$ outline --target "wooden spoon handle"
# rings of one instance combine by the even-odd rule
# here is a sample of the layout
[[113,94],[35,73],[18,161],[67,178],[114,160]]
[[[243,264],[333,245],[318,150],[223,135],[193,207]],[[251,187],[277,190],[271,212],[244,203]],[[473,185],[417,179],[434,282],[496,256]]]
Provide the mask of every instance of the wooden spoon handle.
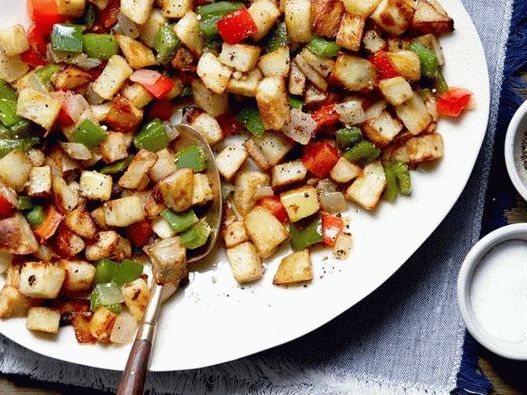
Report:
[[127,363],[121,378],[117,392],[117,395],[142,395],[144,390],[146,378],[148,371],[150,359],[150,354],[152,345],[149,341],[142,339],[136,339],[133,344]]

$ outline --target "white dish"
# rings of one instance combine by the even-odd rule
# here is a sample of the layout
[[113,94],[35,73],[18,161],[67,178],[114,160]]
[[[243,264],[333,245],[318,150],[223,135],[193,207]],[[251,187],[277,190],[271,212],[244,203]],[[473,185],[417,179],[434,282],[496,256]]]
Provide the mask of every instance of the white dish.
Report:
[[[272,285],[272,277],[282,256],[289,250],[288,245],[268,263],[266,276],[256,284],[242,288],[236,285],[222,252],[210,259],[211,264],[215,259],[214,267],[205,265],[191,277],[189,286],[166,304],[162,310],[151,368],[154,372],[198,368],[237,359],[293,340],[317,328],[356,304],[382,284],[407,260],[438,226],[457,200],[468,180],[479,152],[486,130],[489,111],[489,89],[488,72],[482,46],[477,32],[460,0],[441,0],[444,7],[455,20],[457,32],[441,40],[447,60],[445,71],[447,80],[453,86],[462,86],[474,92],[478,109],[468,112],[458,121],[441,120],[439,130],[444,137],[446,157],[439,163],[412,173],[413,193],[411,198],[399,198],[395,204],[383,203],[378,211],[370,214],[354,208],[349,211],[354,242],[351,255],[347,261],[334,261],[330,252],[319,251],[313,255],[315,278],[311,286],[285,289]],[[123,369],[130,347],[77,344],[72,328],[64,328],[55,338],[39,337],[24,328],[24,319],[0,320],[0,333],[27,348],[50,357],[74,363],[107,369]],[[2,0],[2,25],[8,26],[21,21],[27,21],[25,0]]]
[[504,148],[505,150],[505,160],[508,173],[516,189],[523,198],[525,200],[527,200],[527,171],[524,164],[525,160],[522,157],[524,153],[524,149],[523,145],[526,140],[525,136],[527,132],[527,102],[524,102],[516,112],[509,125],[506,136]]

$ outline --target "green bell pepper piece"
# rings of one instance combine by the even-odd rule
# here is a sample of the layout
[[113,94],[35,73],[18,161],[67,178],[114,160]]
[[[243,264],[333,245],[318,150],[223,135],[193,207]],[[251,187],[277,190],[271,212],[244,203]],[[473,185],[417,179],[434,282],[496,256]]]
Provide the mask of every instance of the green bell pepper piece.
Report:
[[188,249],[196,249],[206,244],[209,237],[212,231],[209,225],[205,220],[201,220],[183,233],[181,234],[180,239],[182,245]]
[[380,156],[381,152],[377,147],[370,142],[363,140],[354,146],[348,151],[342,155],[351,162],[361,162],[368,163],[376,159]]
[[133,159],[133,156],[129,156],[129,157],[123,160],[115,162],[111,164],[100,169],[99,172],[106,175],[112,175],[120,173],[126,170],[128,166],[129,166]]
[[55,24],[51,35],[51,39],[52,49],[56,51],[60,51],[80,53],[83,51],[83,39],[82,34],[84,29],[82,25],[66,24]]
[[106,306],[104,306],[115,314],[119,315],[121,313],[122,309],[122,304],[120,303],[114,303],[116,304],[111,304]]
[[9,99],[1,98],[0,101],[0,122],[8,128],[13,126],[17,124],[20,120],[20,119],[16,113],[17,101]]
[[174,30],[174,26],[169,24],[164,24],[158,31],[155,38],[154,47],[157,53],[157,59],[160,64],[165,64],[171,60],[180,44],[179,38],[177,36]]
[[277,24],[277,25],[271,33],[270,38],[266,46],[266,52],[269,53],[274,51],[282,47],[288,46],[290,42],[286,27],[285,22],[281,22]]
[[240,121],[246,128],[250,132],[257,137],[261,137],[265,131],[265,127],[262,120],[258,110],[253,107],[247,107],[242,109],[236,117],[238,121]]
[[84,52],[88,55],[89,58],[93,58],[103,60],[107,60],[118,53],[118,43],[113,34],[103,34],[87,33],[82,36]]
[[109,283],[96,284],[92,292],[96,294],[95,299],[96,304],[98,304],[107,307],[111,305],[123,303],[124,299],[120,287],[116,284],[112,282]]
[[387,183],[386,188],[383,194],[383,198],[387,201],[392,202],[397,198],[398,192],[397,179],[394,167],[390,164],[386,164],[388,165],[384,165],[384,171]]
[[181,97],[188,97],[193,95],[192,89],[191,87],[187,85],[186,87],[185,85],[181,94]]
[[396,161],[392,166],[394,170],[397,180],[400,194],[407,196],[411,194],[411,176],[407,164],[401,161]]
[[33,208],[33,205],[30,198],[26,196],[19,196],[18,199],[18,206],[20,210],[28,210]]
[[219,1],[221,2],[216,2],[201,6],[197,7],[197,13],[201,16],[201,20],[207,19],[214,16],[219,16],[221,17],[233,12],[243,7],[243,3],[239,2],[235,2]]
[[17,139],[0,139],[0,158],[4,156],[8,153],[13,150],[17,150],[26,151],[30,149],[33,146],[39,143],[39,139],[36,137],[27,137],[29,138]]
[[165,209],[161,214],[161,217],[167,221],[173,230],[177,233],[181,233],[189,228],[198,221],[198,217],[195,214],[193,210],[189,210],[185,212],[181,213],[176,213],[169,209]]
[[317,218],[312,222],[308,225],[301,229],[297,224],[291,223],[289,228],[291,236],[291,246],[294,251],[299,251],[304,249],[312,245],[323,241],[322,228],[322,222],[321,218]]
[[75,142],[83,144],[90,149],[92,149],[107,138],[107,133],[103,128],[92,121],[88,119],[83,120],[75,130],[72,137]]
[[429,79],[436,80],[439,70],[439,64],[438,60],[434,51],[418,42],[414,41],[407,47],[415,53],[416,53],[420,61],[422,74]]
[[[90,310],[94,311],[98,308],[102,306],[104,306],[100,303],[99,298],[99,294],[94,289],[90,295]],[[103,307],[107,308],[115,314],[120,314],[122,310],[122,306],[121,303],[115,303]]]
[[290,107],[301,110],[304,104],[303,100],[300,99],[292,96],[290,96],[289,99],[289,103]]
[[346,128],[341,129],[336,132],[336,141],[337,145],[340,149],[345,150],[362,140],[362,134],[360,128],[356,127]]
[[17,99],[16,91],[5,81],[1,79],[0,80],[0,99],[6,99],[16,101]]
[[436,75],[435,86],[438,92],[441,93],[447,92],[449,89],[449,87],[444,77],[443,73],[439,70],[438,71]]
[[205,154],[199,146],[195,145],[191,145],[182,149],[175,154],[175,161],[178,168],[188,168],[192,169],[195,173],[203,171],[207,169],[207,162]]
[[132,281],[140,277],[143,272],[143,268],[144,268],[142,264],[133,260],[125,259],[118,265],[117,270],[113,277],[112,281],[120,287],[124,284],[128,282]]
[[85,25],[90,29],[94,26],[96,17],[96,9],[94,5],[89,3],[86,7],[84,18]]
[[324,57],[333,57],[337,56],[341,49],[341,47],[333,41],[329,41],[319,36],[313,36],[310,42],[306,45],[309,50],[317,55]]
[[31,227],[36,227],[40,225],[44,222],[45,218],[45,212],[42,206],[38,205],[40,206],[36,206],[32,209],[26,214],[26,218]]
[[109,259],[105,258],[105,259],[100,260],[96,263],[95,284],[102,284],[111,282],[115,275],[117,271],[118,267],[117,263]]
[[61,68],[59,65],[55,64],[50,64],[36,69],[35,72],[36,75],[39,79],[42,84],[48,89],[51,87],[51,80],[54,74],[58,72]]
[[200,29],[202,34],[206,40],[211,40],[218,36],[217,22],[223,17],[221,16],[212,16],[206,19],[202,19],[200,22]]
[[164,126],[160,119],[156,118],[144,126],[139,132],[134,139],[134,143],[137,148],[141,149],[145,149],[154,152],[161,150],[167,147],[169,143],[168,135]]

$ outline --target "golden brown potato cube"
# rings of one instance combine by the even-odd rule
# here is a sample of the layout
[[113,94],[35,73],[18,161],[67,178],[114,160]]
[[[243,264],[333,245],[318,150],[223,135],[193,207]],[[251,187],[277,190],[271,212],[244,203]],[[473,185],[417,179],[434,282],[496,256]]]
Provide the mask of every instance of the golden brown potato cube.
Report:
[[375,85],[376,79],[376,74],[374,66],[367,60],[362,58],[344,54],[340,54],[337,58],[332,78],[339,82],[347,89],[353,91],[361,91],[366,89],[370,89]]
[[383,111],[378,117],[369,119],[364,122],[362,126],[362,130],[365,136],[372,142],[379,147],[383,148],[389,144],[401,131],[403,127],[401,123],[398,119],[394,119],[387,111]]
[[128,158],[128,149],[130,144],[125,137],[124,133],[116,132],[108,132],[106,140],[100,144],[100,151],[104,161],[107,163],[112,163],[124,159]]
[[293,161],[280,164],[274,166],[272,170],[272,186],[275,187],[283,186],[301,181],[305,178],[307,174],[307,170],[300,159],[295,161]]
[[285,21],[288,35],[293,42],[303,43],[311,41],[311,30],[312,28],[311,23],[312,19],[311,10],[311,0],[286,0],[284,12],[285,16]]
[[226,112],[228,108],[228,94],[224,93],[220,95],[215,93],[206,87],[201,80],[196,78],[191,83],[193,98],[196,105],[210,115],[216,117]]
[[330,39],[334,39],[338,31],[342,16],[344,12],[344,6],[340,0],[312,0],[311,5],[311,13],[313,17],[312,27],[313,25],[313,32],[320,36],[326,37]]
[[289,234],[287,230],[270,212],[263,208],[257,206],[250,211],[244,218],[244,223],[248,234],[262,258],[266,258],[270,256],[282,242],[288,238]]
[[306,75],[301,71],[296,62],[292,62],[289,77],[288,88],[290,95],[294,95],[303,96],[306,84]]
[[59,71],[53,75],[52,80],[53,84],[58,91],[58,89],[67,90],[71,90],[87,84],[92,80],[91,75],[86,71],[74,66],[69,66]]
[[192,10],[188,10],[185,14],[177,23],[174,29],[178,37],[182,43],[196,55],[199,56],[202,54],[203,48],[204,43],[200,28],[200,24],[196,14]]
[[345,13],[340,23],[336,37],[336,43],[340,46],[355,52],[359,51],[361,44],[365,23],[365,19],[359,16],[354,15],[347,13]]
[[40,167],[34,167],[31,169],[27,191],[29,196],[44,196],[48,195],[51,191],[52,184],[51,175],[51,168],[48,166],[44,166]]
[[118,227],[126,227],[134,223],[144,220],[145,215],[143,205],[140,199],[136,196],[129,196],[109,201],[104,204],[105,214],[105,221],[107,225]]
[[132,103],[136,108],[141,109],[145,107],[149,103],[153,100],[153,96],[140,84],[135,82],[125,86],[122,91],[122,95],[132,102]]
[[36,262],[26,262],[22,267],[20,274],[20,287],[19,289],[22,294],[31,298],[36,298],[55,299],[58,295],[65,279],[66,274],[64,269],[48,264]]
[[235,221],[225,227],[222,231],[222,235],[224,239],[226,248],[230,248],[249,240],[243,221]]
[[19,291],[15,286],[5,284],[0,293],[0,318],[7,318],[25,316],[28,310],[31,305],[30,300],[26,296],[22,295]]
[[226,250],[227,255],[234,277],[239,284],[249,283],[260,279],[263,275],[264,269],[255,247],[251,242],[244,242]]
[[112,100],[115,94],[120,90],[124,83],[133,73],[133,69],[130,67],[125,59],[119,55],[114,55],[109,60],[100,76],[95,81],[92,85],[93,91],[106,100]]
[[191,10],[193,4],[191,0],[158,0],[157,3],[160,8],[161,8],[162,14],[168,18],[179,18],[183,17],[188,10]]
[[163,200],[166,206],[178,212],[189,210],[192,201],[193,191],[193,185],[194,179],[192,170],[187,168],[183,169],[178,169],[176,172],[160,181],[157,186],[163,198]]
[[59,14],[62,15],[74,17],[79,17],[83,15],[85,8],[86,4],[86,0],[56,0],[58,8]]
[[118,316],[105,307],[100,306],[94,313],[88,325],[89,332],[94,338],[101,342],[105,343],[109,342],[110,337],[113,326],[117,317]]
[[121,288],[125,303],[130,312],[135,319],[139,322],[142,320],[144,312],[149,301],[150,293],[147,282],[144,278],[141,277],[135,280],[124,284]]
[[278,77],[285,77],[289,74],[290,66],[290,52],[289,47],[282,47],[275,50],[260,57],[258,63],[258,67],[261,71],[265,77],[269,77],[273,76]]
[[351,249],[352,243],[352,235],[348,233],[342,232],[337,237],[335,244],[333,248],[333,254],[336,258],[341,260],[346,259],[349,255]]
[[284,285],[293,284],[310,281],[313,279],[313,273],[309,250],[305,248],[304,250],[296,252],[283,258],[273,279],[273,284],[278,285]]
[[363,35],[362,42],[365,50],[372,54],[373,54],[385,48],[387,44],[386,41],[380,35],[377,31],[373,30],[367,30]]
[[378,161],[374,161],[366,166],[363,170],[362,174],[349,186],[346,192],[346,197],[368,210],[375,209],[386,186],[386,178],[382,164]]
[[412,0],[382,0],[375,10],[371,15],[371,17],[379,27],[390,34],[399,36],[408,30],[412,24],[414,16],[414,8]]
[[226,90],[228,82],[231,76],[232,72],[231,68],[221,63],[215,55],[208,51],[201,56],[198,62],[196,72],[207,88],[217,94],[221,94]]
[[209,178],[206,174],[199,173],[195,174],[194,173],[193,190],[192,198],[191,202],[191,206],[201,206],[214,199],[214,194],[210,182]]
[[154,0],[121,0],[121,12],[134,22],[140,25],[144,24],[147,20],[154,4]]
[[188,275],[188,270],[186,262],[186,248],[182,246],[179,237],[174,237],[165,239],[146,246],[144,250],[151,260],[154,277],[158,283],[162,284],[169,283],[177,283]]
[[242,146],[234,145],[228,145],[217,155],[216,160],[217,166],[220,173],[225,179],[229,180],[233,177],[243,164],[247,158],[247,153],[246,149]]
[[234,203],[238,212],[242,215],[244,215],[252,209],[256,203],[255,193],[258,187],[270,185],[270,177],[264,173],[256,171],[247,171],[239,174],[236,178],[235,184],[236,188],[234,194]]
[[258,41],[267,35],[277,20],[280,16],[280,11],[272,1],[266,0],[258,0],[260,1],[253,2],[248,9],[248,11],[256,26],[257,30],[253,35],[254,41]]
[[344,7],[345,7],[347,12],[356,15],[366,18],[370,16],[370,14],[374,11],[378,4],[379,4],[380,0],[343,0]]
[[437,0],[421,0],[417,3],[413,23],[413,31],[423,34],[431,33],[434,34],[439,35],[451,32],[454,30],[454,23],[453,19],[449,17],[447,13]]
[[131,189],[138,189],[144,178],[157,161],[157,154],[147,150],[141,149],[136,155],[121,178],[119,179],[118,183],[122,188]]
[[0,30],[0,49],[6,56],[11,57],[22,54],[29,49],[29,44],[25,30],[23,26],[19,24],[17,25],[1,29]]
[[257,46],[245,44],[233,44],[223,43],[221,52],[218,59],[225,65],[242,72],[247,72],[253,69],[256,65],[261,49]]
[[420,62],[418,56],[414,52],[407,50],[401,50],[396,52],[388,52],[387,54],[390,60],[399,74],[406,79],[412,81],[416,81],[420,80],[421,76],[421,69]]
[[315,213],[320,209],[316,189],[311,186],[307,185],[302,187],[290,190],[281,194],[280,199],[286,211],[291,222],[295,222],[301,219],[306,218]]
[[229,81],[227,88],[227,92],[244,96],[251,97],[255,96],[258,84],[263,77],[262,73],[257,67],[249,72],[243,74],[239,76],[235,74],[232,77]]
[[94,261],[108,257],[111,255],[112,251],[117,245],[119,242],[120,236],[114,231],[102,231],[96,234],[94,243],[87,246],[85,253],[86,259],[90,261]]
[[20,56],[9,57],[5,55],[0,51],[0,78],[4,79],[6,82],[13,83],[17,80],[22,77],[27,73],[29,69],[29,65],[22,60]]
[[10,187],[18,191],[22,190],[30,176],[33,165],[30,159],[24,152],[17,150],[12,150],[0,159],[0,179]]
[[256,92],[256,99],[262,120],[266,129],[271,129],[278,130],[290,120],[290,108],[285,83],[283,79],[279,77],[267,77],[259,82]]
[[110,199],[111,195],[113,181],[111,175],[105,175],[101,173],[94,171],[82,171],[79,183],[80,185],[79,195],[85,198],[92,200],[96,200],[105,201]]
[[381,92],[389,103],[395,106],[402,104],[408,100],[412,99],[413,94],[412,87],[403,77],[399,76],[393,78],[381,80],[379,83],[379,88]]
[[443,157],[444,153],[444,147],[443,140],[440,134],[434,134],[426,134],[413,137],[407,140],[401,145],[396,146],[390,153],[390,159],[393,161],[402,161],[411,165],[416,165],[420,163],[437,160]]
[[55,334],[58,333],[60,321],[60,314],[56,310],[44,307],[31,307],[28,312],[26,323],[26,328],[33,331],[37,331]]
[[111,107],[105,119],[105,122],[113,131],[129,133],[135,131],[143,119],[143,111],[135,107],[132,102],[125,97],[118,94],[114,99]]
[[408,131],[414,135],[418,134],[425,130],[432,121],[432,118],[428,111],[423,99],[417,93],[413,93],[412,98],[409,100],[395,107],[396,113],[399,118],[404,124]]
[[337,162],[330,172],[330,177],[334,180],[339,183],[346,183],[352,180],[357,177],[362,173],[362,169],[358,166],[349,161],[345,158],[341,156]]
[[33,233],[29,224],[26,219],[20,212],[11,217],[0,220],[0,233],[3,237],[0,237],[0,249],[6,251],[11,254],[22,255],[34,254],[38,251],[39,247],[38,243]]
[[255,142],[253,138],[244,141],[244,146],[248,154],[260,169],[265,170],[269,169],[271,166],[267,160],[259,146]]
[[63,259],[59,261],[59,267],[65,271],[66,275],[62,288],[62,292],[67,295],[82,295],[88,293],[92,288],[96,269],[94,265],[85,261],[75,260],[69,260]]
[[86,238],[90,239],[94,237],[96,230],[95,225],[88,211],[84,205],[81,205],[72,211],[66,214],[65,221],[65,225],[71,230],[80,236]]
[[206,113],[201,113],[196,117],[192,120],[191,125],[193,127],[202,135],[209,145],[213,145],[224,139],[223,132],[217,120],[212,116]]

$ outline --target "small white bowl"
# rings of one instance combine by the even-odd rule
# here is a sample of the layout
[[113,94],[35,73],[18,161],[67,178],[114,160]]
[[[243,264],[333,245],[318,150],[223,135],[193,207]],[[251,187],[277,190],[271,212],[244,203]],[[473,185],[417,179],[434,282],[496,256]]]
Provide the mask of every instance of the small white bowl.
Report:
[[515,187],[524,200],[527,200],[527,172],[524,166],[522,155],[525,155],[522,148],[522,141],[525,137],[524,136],[527,132],[527,100],[520,107],[515,114],[510,123],[506,134],[504,150],[505,150],[505,160],[508,173]]
[[[473,306],[476,296],[472,296],[471,291],[477,268],[487,254],[495,247],[503,243],[511,241],[522,241],[527,242],[527,223],[509,225],[496,230],[487,235],[483,238],[474,246],[466,257],[461,268],[458,278],[457,287],[457,293],[458,305],[463,319],[469,332],[483,346],[494,353],[503,357],[515,360],[527,360],[527,340],[516,341],[518,342],[504,340],[488,332],[478,319],[477,314]],[[493,277],[488,277],[483,280],[498,281]],[[498,285],[506,287],[511,284],[504,283]],[[481,271],[478,280],[481,281]]]

